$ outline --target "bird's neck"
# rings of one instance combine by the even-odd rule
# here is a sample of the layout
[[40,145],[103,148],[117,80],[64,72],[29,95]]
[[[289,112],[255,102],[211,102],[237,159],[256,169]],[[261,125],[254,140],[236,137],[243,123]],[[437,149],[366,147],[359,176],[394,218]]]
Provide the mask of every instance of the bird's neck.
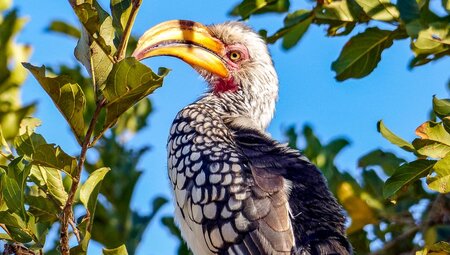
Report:
[[275,105],[278,97],[278,86],[274,86],[271,90],[266,87],[262,89],[255,86],[250,87],[252,88],[242,88],[235,91],[228,91],[220,93],[212,92],[205,93],[205,96],[200,99],[199,102],[209,104],[220,114],[225,117],[243,117],[250,118],[261,130],[265,130],[270,123],[273,117],[275,109]]

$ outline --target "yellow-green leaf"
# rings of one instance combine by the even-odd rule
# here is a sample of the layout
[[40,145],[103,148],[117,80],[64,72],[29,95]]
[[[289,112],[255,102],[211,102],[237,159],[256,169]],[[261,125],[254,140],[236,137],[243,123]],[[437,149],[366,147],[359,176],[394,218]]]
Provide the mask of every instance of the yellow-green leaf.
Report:
[[80,86],[68,76],[47,77],[45,73],[45,66],[37,67],[25,62],[24,67],[28,69],[34,76],[53,101],[68,123],[73,131],[79,143],[81,144],[83,139],[85,126],[84,122],[83,113],[86,107],[86,100],[83,92]]
[[377,124],[377,128],[379,133],[380,132],[384,138],[385,138],[390,142],[395,145],[396,145],[405,150],[410,152],[414,152],[415,150],[412,144],[399,137],[396,135],[385,126],[382,120],[380,120]]
[[436,176],[429,178],[428,183],[429,188],[433,190],[437,191],[441,193],[446,193],[450,192],[450,154],[437,162],[433,167],[433,169],[436,174]]
[[129,57],[131,58],[126,58],[114,65],[113,69],[108,77],[107,85],[103,91],[105,98],[107,99],[105,127],[109,126],[116,121],[119,116],[135,104],[161,86],[164,78],[170,70],[161,67],[157,75],[151,69],[137,61],[135,58]]
[[399,18],[399,12],[394,4],[392,4],[390,0],[356,0],[356,1],[363,9],[368,16],[375,20],[387,21],[391,21],[396,20]]
[[128,253],[126,249],[126,246],[122,244],[122,245],[116,248],[110,249],[103,248],[103,255],[128,255]]
[[83,224],[87,224],[83,232],[90,233],[91,229],[94,219],[95,210],[97,201],[97,197],[103,180],[105,176],[111,169],[104,167],[96,170],[92,173],[90,175],[84,184],[80,187],[80,200],[87,210],[90,216],[89,221]]

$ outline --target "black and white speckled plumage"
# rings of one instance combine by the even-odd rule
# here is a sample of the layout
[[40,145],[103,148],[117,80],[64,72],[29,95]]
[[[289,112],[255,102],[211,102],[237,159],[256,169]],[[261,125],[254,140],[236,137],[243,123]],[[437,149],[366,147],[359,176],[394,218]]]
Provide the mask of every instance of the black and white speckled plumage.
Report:
[[[271,139],[264,131],[273,116],[278,90],[278,80],[265,44],[256,33],[240,23],[232,22],[210,27],[211,33],[225,44],[241,43],[247,47],[251,59],[231,74],[239,86],[237,91],[218,93],[212,91],[207,93],[196,102],[186,107],[178,113],[171,128],[168,144],[168,160],[169,178],[173,189],[176,218],[183,236],[195,255],[219,254],[243,254],[247,255],[266,254],[351,254],[351,248],[345,237],[344,218],[341,207],[328,189],[320,171],[298,152]],[[212,85],[219,78],[198,69],[198,72]]]

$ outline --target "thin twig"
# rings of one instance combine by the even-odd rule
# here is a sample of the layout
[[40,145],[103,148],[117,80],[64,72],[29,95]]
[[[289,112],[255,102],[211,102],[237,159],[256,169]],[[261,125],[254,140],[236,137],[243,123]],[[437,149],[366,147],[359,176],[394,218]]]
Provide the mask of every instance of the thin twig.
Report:
[[105,104],[105,99],[97,103],[97,106],[89,125],[86,135],[84,139],[76,170],[72,178],[72,183],[65,206],[64,206],[61,218],[60,246],[61,252],[64,255],[69,255],[69,239],[68,226],[73,219],[73,209],[72,207],[75,195],[79,185],[80,180],[80,176],[86,159],[86,155],[94,129],[101,111]]
[[72,220],[74,219],[70,219],[69,221],[69,225],[70,224],[77,239],[78,243],[82,242],[81,241],[80,235],[77,227],[74,221]]
[[118,61],[122,60],[125,56],[126,51],[133,24],[136,18],[139,8],[142,3],[142,0],[132,0],[131,2],[132,6],[131,8],[131,12],[124,29],[121,40],[116,53],[115,56],[116,61]]

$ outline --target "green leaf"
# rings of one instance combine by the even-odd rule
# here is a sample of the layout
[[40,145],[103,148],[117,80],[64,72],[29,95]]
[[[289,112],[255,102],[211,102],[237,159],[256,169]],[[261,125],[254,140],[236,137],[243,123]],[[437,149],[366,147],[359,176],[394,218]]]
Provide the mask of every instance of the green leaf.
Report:
[[381,133],[383,137],[393,144],[398,146],[403,149],[409,152],[415,152],[415,150],[412,144],[399,137],[396,135],[385,126],[382,120],[380,120],[377,124],[377,131]]
[[76,171],[77,167],[77,162],[76,158],[70,156],[63,151],[60,147],[53,144],[47,144],[45,140],[41,135],[29,132],[17,137],[14,142],[16,148],[19,154],[27,157],[33,164],[43,166],[54,168],[65,172],[70,175],[71,175]]
[[132,8],[131,1],[133,0],[111,0],[110,3],[112,16],[113,20],[113,24],[116,29],[117,32],[118,30],[121,34],[122,33],[129,19],[131,12],[131,6]]
[[70,126],[74,133],[79,143],[82,144],[85,126],[84,122],[83,113],[86,107],[86,100],[83,92],[80,86],[69,77],[68,76],[48,77],[45,74],[45,66],[37,67],[27,63],[23,63],[23,66],[31,72],[43,88],[51,98]]
[[34,132],[37,127],[41,126],[41,120],[31,117],[24,117],[20,123],[19,135],[23,135],[24,134],[28,131],[30,132]]
[[444,143],[433,140],[427,139],[416,139],[413,141],[413,145],[418,153],[422,155],[437,159],[445,157],[450,151],[450,146]]
[[37,151],[39,146],[47,144],[43,136],[39,134],[33,133],[33,131],[29,130],[27,130],[27,131],[14,139],[14,145],[19,155],[33,155],[35,151]]
[[100,6],[96,0],[83,0],[75,2],[72,6],[79,19],[83,25],[86,30],[100,47],[106,54],[111,54],[113,50],[106,40],[102,36],[102,30],[106,28],[101,27],[106,23],[110,23],[107,25],[108,29],[112,29],[112,19],[105,10]]
[[447,22],[436,22],[429,24],[429,28],[419,31],[417,40],[413,41],[412,46],[413,51],[416,55],[423,54],[436,54],[448,51],[448,47],[450,44],[450,24]]
[[4,224],[7,226],[9,226],[24,229],[26,228],[26,223],[18,214],[4,211],[0,211],[0,223]]
[[1,176],[2,188],[2,193],[3,199],[10,211],[15,213],[19,215],[24,220],[26,220],[26,214],[24,206],[24,192],[21,188],[16,180],[5,174]]
[[49,26],[48,26],[46,30],[49,31],[59,33],[78,39],[81,37],[81,33],[79,29],[63,21],[57,20],[54,21],[53,20]]
[[35,216],[38,220],[38,222],[47,222],[52,223],[58,220],[58,216],[61,210],[61,209],[56,206],[54,202],[46,197],[42,196],[26,196],[25,199],[26,202],[29,206],[29,212]]
[[400,13],[400,18],[406,23],[407,23],[420,18],[420,12],[418,4],[416,0],[397,0],[397,7]]
[[394,195],[401,189],[405,186],[410,184],[429,174],[429,173],[436,162],[435,160],[426,160],[421,159],[405,164],[399,167],[390,178],[388,178],[383,189],[383,196],[386,198],[392,197]]
[[102,251],[104,255],[128,255],[127,249],[126,249],[125,245],[122,245],[116,248],[110,249],[108,249],[104,248]]
[[79,40],[75,49],[75,56],[85,67],[87,71],[95,80],[96,90],[99,90],[103,87],[107,77],[113,67],[112,56],[116,51],[113,41],[115,37],[115,31],[113,25],[113,20],[106,11],[105,12],[95,0],[91,3],[82,3],[76,7],[75,11],[79,10],[82,16],[86,16],[85,21],[81,19],[84,26],[80,40]]
[[336,80],[341,81],[351,78],[360,78],[368,75],[374,70],[381,58],[381,54],[383,50],[390,47],[393,42],[393,31],[378,29],[380,28],[372,27],[374,28],[369,28],[363,32],[351,38],[346,44],[337,60],[332,63],[332,68],[336,73]]
[[449,155],[438,161],[433,167],[433,169],[436,174],[436,176],[432,177],[427,180],[428,183],[428,187],[433,190],[437,191],[441,193],[446,193],[450,192],[450,155]]
[[[284,49],[289,49],[296,45],[300,40],[308,29],[313,19],[313,16],[309,15],[311,13],[308,13],[308,16],[303,20],[298,21],[296,24],[292,25],[284,35],[282,45]],[[291,17],[296,14],[294,14],[291,16],[288,15],[286,23],[291,22],[289,21],[296,18]],[[303,14],[302,17],[304,17]]]
[[436,115],[441,119],[447,116],[450,116],[450,99],[439,99],[435,96],[433,96],[433,110]]
[[126,58],[114,65],[113,69],[108,77],[107,85],[103,91],[104,95],[108,102],[106,108],[106,116],[105,127],[109,126],[116,121],[118,117],[135,104],[161,86],[163,81],[164,76],[166,76],[169,70],[161,67],[157,75],[149,68],[139,62],[135,58],[129,57],[131,58]]
[[423,139],[428,139],[441,142],[446,144],[450,146],[450,135],[445,129],[442,123],[438,123],[430,121],[428,121],[419,126],[416,130],[416,135],[422,138]]
[[361,16],[362,11],[360,7],[354,5],[352,1],[331,1],[320,8],[316,8],[314,13],[316,18],[322,23],[327,23],[327,24],[338,21],[341,22],[354,22],[359,21]]
[[4,150],[7,154],[12,155],[12,153],[11,149],[6,141],[5,137],[4,137],[1,125],[0,126],[0,146],[1,146],[0,150],[2,151]]
[[240,15],[243,19],[247,19],[251,15],[256,14],[260,14],[272,12],[280,13],[288,11],[290,4],[289,0],[243,0],[240,4],[233,8],[230,14],[234,16]]
[[97,198],[101,185],[102,181],[107,173],[111,170],[107,167],[103,167],[94,171],[88,178],[85,183],[81,186],[80,191],[80,200],[85,207],[88,211],[90,215],[89,222],[87,226],[87,232],[89,232],[93,221],[94,220],[95,208],[97,202]]
[[362,8],[368,16],[375,20],[388,21],[393,21],[398,19],[400,14],[395,5],[390,2],[390,0],[355,0]]
[[407,162],[403,159],[399,158],[394,154],[389,152],[385,152],[381,150],[377,149],[361,157],[358,161],[358,167],[366,168],[370,166],[380,166],[383,170],[390,177],[399,166],[401,164]]
[[283,48],[288,49],[294,46],[301,39],[303,35],[307,30],[312,20],[312,15],[311,11],[305,10],[298,10],[294,12],[287,15],[284,21],[284,27],[280,29],[273,35],[267,38],[267,43],[275,43],[278,39],[283,37]]
[[42,189],[47,192],[51,199],[61,208],[66,202],[68,195],[64,187],[62,179],[61,174],[58,170],[53,168],[34,165],[31,170],[31,174],[30,176],[33,181]]

